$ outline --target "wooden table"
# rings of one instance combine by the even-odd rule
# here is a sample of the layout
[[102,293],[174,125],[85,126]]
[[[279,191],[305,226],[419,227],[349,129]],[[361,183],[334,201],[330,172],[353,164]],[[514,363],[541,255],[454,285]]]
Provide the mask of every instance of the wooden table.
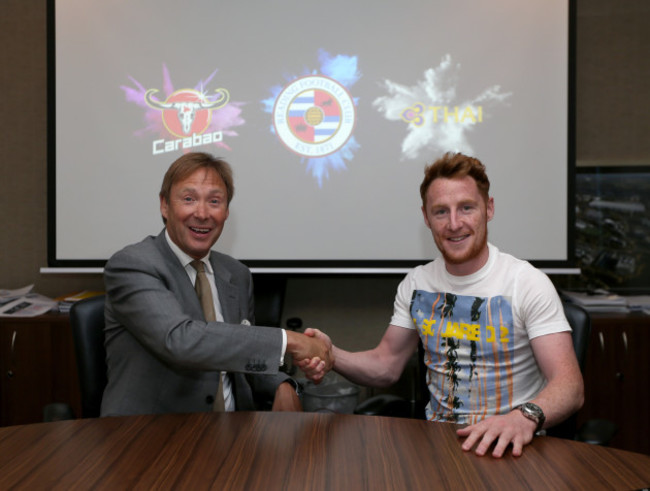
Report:
[[143,416],[76,420],[0,428],[0,489],[169,489],[314,490],[523,489],[639,489],[650,485],[650,456],[547,437],[537,437],[518,459],[508,455],[501,459],[482,457],[461,450],[453,425],[415,420],[367,416],[302,413],[241,413]]

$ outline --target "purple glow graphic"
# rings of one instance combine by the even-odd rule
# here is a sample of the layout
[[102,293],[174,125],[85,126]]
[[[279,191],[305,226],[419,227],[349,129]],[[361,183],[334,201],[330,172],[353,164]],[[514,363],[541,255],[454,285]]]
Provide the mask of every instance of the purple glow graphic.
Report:
[[[141,138],[150,135],[162,138],[174,137],[164,125],[161,111],[150,107],[145,101],[146,90],[159,87],[150,87],[146,88],[139,82],[129,75],[133,87],[127,86],[119,86],[125,93],[127,102],[133,103],[143,108],[145,125],[143,128],[134,131],[134,135]],[[229,101],[226,105],[215,110],[211,111],[211,120],[204,133],[222,132],[224,139],[211,143],[216,146],[230,151],[231,149],[225,142],[225,137],[235,137],[239,134],[232,128],[245,124],[245,120],[241,116],[243,102]],[[218,70],[216,69],[204,80],[200,80],[193,89],[202,94],[203,98],[207,101],[217,100],[221,96],[208,89]],[[163,80],[162,93],[158,92],[157,98],[162,101],[175,92],[167,66],[163,63]]]
[[[335,80],[349,90],[361,77],[358,67],[358,61],[356,56],[337,55],[333,56],[321,49],[318,54],[320,66],[320,71],[316,70],[311,71],[305,70],[300,75],[285,76],[287,83],[308,75],[323,75]],[[301,157],[301,163],[307,163],[306,168],[318,182],[320,188],[323,184],[323,179],[329,179],[330,170],[340,171],[346,169],[346,161],[352,161],[356,152],[360,147],[353,134],[338,151],[322,157],[313,158]],[[273,86],[269,89],[272,95],[268,98],[261,101],[265,112],[272,114],[277,99],[286,84]],[[272,123],[269,128],[272,134],[277,134]],[[358,106],[358,98],[353,98],[354,105]]]

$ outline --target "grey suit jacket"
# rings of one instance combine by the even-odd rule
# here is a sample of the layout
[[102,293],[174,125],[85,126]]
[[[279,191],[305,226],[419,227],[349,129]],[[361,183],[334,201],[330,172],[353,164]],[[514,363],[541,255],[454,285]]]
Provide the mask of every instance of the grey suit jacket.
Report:
[[[225,322],[206,322],[197,296],[187,273],[168,245],[163,231],[156,237],[151,236],[116,253],[106,264],[104,274],[107,297],[105,311],[106,325],[105,329],[108,372],[108,383],[103,396],[101,416],[137,414],[210,411],[217,387],[219,369],[231,372],[237,410],[254,410],[259,400],[272,398],[277,386],[289,376],[279,371],[282,345],[282,332],[278,328],[255,326],[252,281],[250,271],[243,264],[224,254],[211,251],[210,260],[215,273],[215,280]],[[249,320],[252,326],[241,325],[244,320]]]

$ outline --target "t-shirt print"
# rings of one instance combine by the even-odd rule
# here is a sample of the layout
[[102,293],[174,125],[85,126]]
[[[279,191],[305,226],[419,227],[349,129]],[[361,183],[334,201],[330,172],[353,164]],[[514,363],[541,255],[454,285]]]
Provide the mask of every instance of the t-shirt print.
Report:
[[449,293],[414,290],[410,307],[411,315],[425,350],[424,361],[427,367],[427,383],[430,393],[430,402],[427,406],[427,419],[472,424],[512,406],[513,390],[513,375],[512,364],[514,341],[513,318],[511,300],[503,295],[489,298],[457,295]]

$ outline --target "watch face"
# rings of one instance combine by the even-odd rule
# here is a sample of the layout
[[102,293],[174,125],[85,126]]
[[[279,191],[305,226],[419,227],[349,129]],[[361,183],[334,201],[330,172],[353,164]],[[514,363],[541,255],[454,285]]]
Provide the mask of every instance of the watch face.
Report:
[[525,403],[519,407],[523,415],[537,423],[537,427],[536,431],[539,431],[542,427],[545,421],[545,415],[540,407],[533,403]]
[[532,403],[525,403],[523,406],[524,411],[529,414],[536,417],[537,418],[539,418],[543,416],[543,412],[540,407]]

